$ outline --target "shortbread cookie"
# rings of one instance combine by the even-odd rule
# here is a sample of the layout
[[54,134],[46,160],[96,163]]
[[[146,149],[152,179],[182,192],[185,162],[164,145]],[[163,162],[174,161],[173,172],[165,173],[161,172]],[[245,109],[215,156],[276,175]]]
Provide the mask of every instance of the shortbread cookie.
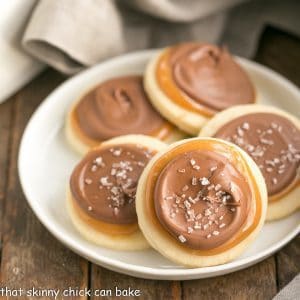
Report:
[[258,105],[246,105],[231,108],[218,114],[210,121],[206,125],[200,132],[200,136],[209,136],[221,138],[234,143],[241,147],[252,157],[259,167],[264,176],[268,191],[269,201],[267,213],[267,220],[271,220],[281,218],[290,214],[300,207],[300,175],[299,171],[300,165],[300,120],[290,114],[279,109],[268,106]]
[[267,204],[267,191],[263,177],[258,167],[246,152],[235,145],[219,139],[205,138],[193,138],[172,144],[155,156],[149,163],[141,175],[137,190],[136,205],[139,225],[150,245],[167,258],[182,265],[190,267],[202,267],[223,264],[239,256],[251,243],[260,231],[265,219]]
[[125,76],[111,79],[101,83],[82,96],[73,106],[67,115],[66,126],[66,135],[69,142],[77,152],[84,154],[91,148],[108,139],[118,136],[128,134],[144,134],[152,136],[162,140],[168,143],[181,139],[186,135],[166,120],[154,109],[144,91],[141,76]]
[[70,179],[70,185],[67,192],[67,198],[68,210],[73,223],[82,236],[88,240],[96,244],[113,249],[122,250],[138,250],[150,247],[138,227],[135,205],[136,188],[141,173],[153,155],[165,148],[165,144],[157,139],[141,135],[129,135],[112,139],[102,143],[100,146],[89,151],[74,169]]
[[254,103],[256,99],[255,90],[248,76],[238,63],[236,62],[225,48],[219,48],[213,45],[193,42],[180,44],[164,49],[150,61],[146,69],[144,80],[145,89],[149,97],[153,104],[160,113],[171,122],[183,130],[192,135],[197,135],[201,126],[216,113],[233,105],[241,104]]

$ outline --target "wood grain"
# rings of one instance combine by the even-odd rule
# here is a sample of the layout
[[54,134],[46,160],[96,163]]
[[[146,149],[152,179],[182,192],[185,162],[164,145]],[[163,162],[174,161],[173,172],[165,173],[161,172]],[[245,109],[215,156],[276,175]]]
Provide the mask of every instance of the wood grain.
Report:
[[255,55],[255,60],[267,66],[276,71],[282,75],[286,77],[300,87],[300,70],[299,66],[300,60],[300,39],[293,35],[283,31],[277,29],[271,26],[267,26],[260,38],[259,45],[256,56]]
[[[129,287],[136,290],[140,290],[140,299],[150,300],[153,299],[172,299],[177,300],[181,299],[181,289],[180,282],[173,281],[161,281],[149,280],[141,279],[121,274],[116,273],[100,267],[93,265],[91,271],[91,289],[112,289],[113,291],[112,296],[107,296],[100,299],[121,299],[117,297],[114,291],[116,286],[122,290],[128,290]],[[126,299],[136,299],[136,297],[126,297]],[[94,297],[93,300],[98,298]]]
[[278,288],[281,289],[293,279],[296,275],[300,273],[300,234],[296,238],[280,251],[276,254],[277,272],[277,278]]
[[[12,135],[10,149],[10,163],[8,175],[8,186],[6,198],[6,203],[4,211],[4,224],[1,272],[0,282],[2,286],[29,289],[33,287],[40,289],[50,288],[55,289],[63,289],[69,286],[78,287],[85,287],[88,281],[87,262],[80,258],[62,245],[55,239],[50,234],[39,222],[27,204],[22,192],[18,178],[17,169],[17,158],[20,139],[24,129],[31,115],[37,106],[64,78],[56,72],[48,70],[41,75],[18,93],[16,96],[9,100],[13,103],[13,114]],[[86,297],[74,297],[71,299],[86,299]],[[36,299],[38,298],[29,297],[25,299]],[[42,297],[39,299],[47,299]]]
[[4,211],[4,203],[6,191],[7,182],[7,178],[9,159],[9,149],[10,129],[12,114],[12,102],[6,102],[0,105],[0,252],[1,254],[2,242],[3,223]]
[[271,299],[276,293],[276,281],[275,262],[273,257],[272,257],[254,266],[247,269],[223,276],[208,279],[188,281],[183,282],[183,299],[188,300],[199,300],[197,299],[206,300],[217,300],[219,299],[224,300],[229,299],[233,300],[235,299],[240,300],[247,299],[266,300]]

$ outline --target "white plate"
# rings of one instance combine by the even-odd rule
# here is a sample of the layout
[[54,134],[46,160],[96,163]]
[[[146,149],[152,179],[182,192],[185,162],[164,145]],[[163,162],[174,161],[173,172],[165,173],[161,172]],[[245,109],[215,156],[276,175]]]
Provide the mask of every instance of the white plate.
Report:
[[[272,254],[297,235],[300,230],[299,220],[300,212],[295,213],[289,217],[279,221],[266,224],[256,240],[242,256],[227,264],[211,267],[191,269],[184,268],[169,261],[153,250],[132,252],[114,251],[97,246],[83,239],[73,227],[65,208],[65,189],[73,166],[81,159],[68,145],[65,139],[63,127],[66,113],[72,103],[82,92],[100,81],[113,76],[128,74],[141,74],[148,60],[156,53],[153,49],[122,56],[98,65],[68,80],[47,97],[32,117],[27,127],[22,140],[19,156],[19,173],[22,186],[29,203],[36,215],[54,236],[75,252],[93,262],[112,270],[143,278],[181,280],[210,277],[224,274],[248,267]],[[284,78],[264,67],[244,59],[238,59],[250,75],[265,103],[274,105],[300,115],[300,93],[298,89]]]

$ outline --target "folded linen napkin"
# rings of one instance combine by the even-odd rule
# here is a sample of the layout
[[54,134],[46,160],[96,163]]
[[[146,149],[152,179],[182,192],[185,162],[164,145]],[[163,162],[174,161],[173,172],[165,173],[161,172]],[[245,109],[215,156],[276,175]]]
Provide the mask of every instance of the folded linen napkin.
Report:
[[[153,47],[153,40],[163,39],[165,43],[177,41],[178,37],[195,38],[185,33],[195,31],[199,37],[211,39],[214,43],[219,36],[225,20],[222,12],[219,18],[215,16],[207,22],[202,20],[190,25],[176,26],[172,27],[165,22],[149,17],[144,14],[137,14],[127,8],[122,1],[117,2],[110,0],[62,0],[58,1],[50,0],[40,0],[34,10],[23,38],[23,45],[27,52],[44,62],[65,73],[72,74],[77,72],[100,61],[132,49]],[[199,1],[195,0],[181,1],[175,0],[138,0],[136,1],[126,1],[130,6],[155,16],[174,21],[189,21],[204,17],[243,0],[210,1],[206,0]],[[203,34],[209,27],[211,32]],[[163,34],[164,38],[160,38]]]
[[[146,48],[159,47],[185,40],[204,40],[208,42],[221,42],[227,45],[233,53],[248,57],[254,53],[261,32],[266,24],[272,24],[300,35],[300,23],[298,15],[300,8],[300,2],[292,0],[267,0],[263,1],[255,0],[250,1],[240,0],[159,0],[59,0],[40,0],[35,7],[23,37],[23,46],[26,51],[35,57],[61,71],[68,74],[73,74],[84,68],[108,58],[128,51]],[[225,10],[235,5],[231,11]]]
[[83,68],[94,64],[102,60],[120,53],[124,50],[124,45],[122,33],[122,28],[119,14],[113,2],[109,0],[62,0],[58,1],[48,0],[40,0],[33,13],[23,38],[23,47],[31,54],[44,62],[65,73],[71,74],[79,71]]
[[36,3],[36,0],[29,0],[25,1],[21,0],[11,0],[9,1],[0,1],[0,103],[11,95],[32,79],[36,74],[42,70],[43,64],[38,62],[37,60],[27,54],[21,47],[21,39],[30,14]]
[[276,295],[273,299],[274,300],[293,300],[300,299],[300,274],[298,274],[293,280]]

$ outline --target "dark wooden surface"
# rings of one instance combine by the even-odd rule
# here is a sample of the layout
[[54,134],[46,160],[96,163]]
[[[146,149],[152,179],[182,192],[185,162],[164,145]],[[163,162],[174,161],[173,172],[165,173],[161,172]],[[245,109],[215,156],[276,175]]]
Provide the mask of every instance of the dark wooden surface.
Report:
[[[30,117],[36,108],[47,95],[65,79],[62,75],[52,70],[48,69],[6,102],[0,105],[0,243],[1,257],[0,287],[20,288],[29,289],[33,287],[40,289],[64,289],[70,286],[75,288],[102,289],[110,289],[115,287],[140,289],[142,294],[141,299],[253,299],[270,299],[296,275],[300,272],[300,237],[296,238],[280,251],[262,262],[244,270],[231,274],[210,279],[187,281],[159,281],[139,279],[110,271],[90,263],[67,249],[48,233],[31,211],[25,199],[20,186],[17,170],[17,159],[20,140],[25,127]],[[262,35],[257,53],[254,59],[284,75],[296,84],[300,86],[300,40],[288,34],[268,27]],[[97,299],[89,296],[64,298],[61,295],[58,299]],[[17,297],[17,299],[38,299],[34,298]],[[103,299],[116,299],[109,297],[103,297]],[[6,299],[16,299],[11,296]],[[41,296],[40,299],[50,299]]]

